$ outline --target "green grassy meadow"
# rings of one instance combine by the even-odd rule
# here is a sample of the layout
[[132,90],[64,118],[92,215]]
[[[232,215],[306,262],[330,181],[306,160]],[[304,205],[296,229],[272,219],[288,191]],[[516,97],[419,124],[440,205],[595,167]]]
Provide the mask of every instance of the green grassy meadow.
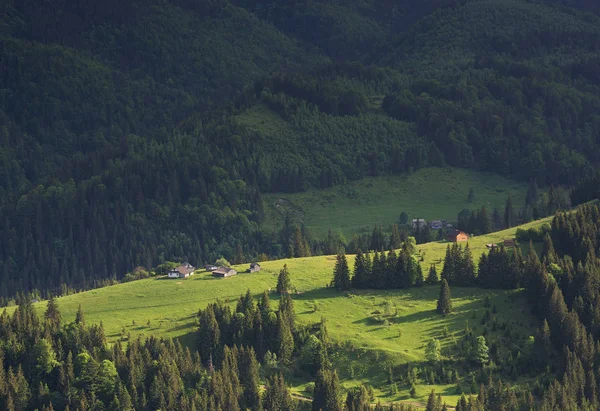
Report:
[[[533,334],[538,322],[529,314],[522,292],[460,288],[452,288],[454,312],[445,318],[435,312],[439,286],[428,286],[406,290],[355,290],[345,295],[325,286],[330,282],[335,261],[334,255],[263,262],[261,272],[222,279],[213,278],[209,273],[200,272],[187,279],[153,278],[115,285],[59,298],[58,302],[64,321],[73,321],[79,304],[83,306],[87,323],[103,323],[109,342],[114,342],[131,334],[131,338],[151,336],[174,338],[187,345],[193,346],[197,311],[218,298],[234,304],[239,296],[249,289],[257,299],[264,290],[275,289],[278,272],[286,263],[297,293],[293,295],[298,322],[305,324],[317,323],[324,316],[331,337],[338,347],[334,354],[334,363],[340,372],[343,387],[350,387],[362,382],[368,382],[375,387],[375,393],[382,401],[424,401],[432,387],[443,394],[450,405],[457,401],[455,385],[443,386],[419,385],[417,399],[408,398],[408,387],[399,387],[398,395],[390,396],[385,381],[387,368],[392,365],[424,360],[424,346],[430,338],[435,337],[441,340],[443,348],[448,347],[464,328],[467,320],[475,331],[481,333],[483,328],[479,321],[485,312],[484,300],[487,296],[498,308],[497,320],[509,323],[512,329],[524,336]],[[497,243],[514,236],[515,228],[483,236],[471,238],[469,244],[477,261],[487,243]],[[437,262],[440,269],[447,242],[434,242],[417,246],[424,257],[422,264],[424,269]],[[393,307],[394,313],[385,324],[375,319],[386,303]],[[292,381],[296,392],[302,392],[307,381]],[[527,225],[525,228],[538,226],[551,220],[547,218]],[[34,304],[41,314],[45,308],[45,301]],[[239,272],[245,271],[247,265],[236,266]],[[448,328],[449,335],[442,337],[443,328]],[[354,256],[348,255],[349,263],[352,268]],[[271,298],[276,301],[277,295],[272,291]]]
[[[375,224],[380,224],[386,227],[397,221],[402,211],[406,212],[411,218],[424,218],[428,220],[443,219],[454,222],[463,208],[478,209],[485,205],[490,214],[494,208],[503,209],[507,198],[510,193],[515,207],[524,206],[527,185],[507,179],[496,174],[478,172],[470,170],[447,167],[421,169],[411,174],[367,178],[324,190],[311,190],[302,193],[288,194],[270,194],[264,196],[267,227],[274,229],[280,227],[286,212],[291,211],[294,218],[300,221],[316,236],[325,237],[329,228],[340,232],[349,238],[353,233],[370,232]],[[468,194],[472,187],[475,193],[475,202],[468,202]]]

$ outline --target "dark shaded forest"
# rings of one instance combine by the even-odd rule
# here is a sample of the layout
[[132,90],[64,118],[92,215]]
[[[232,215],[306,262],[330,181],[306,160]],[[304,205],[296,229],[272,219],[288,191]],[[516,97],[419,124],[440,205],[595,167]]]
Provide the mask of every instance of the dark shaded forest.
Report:
[[[562,4],[506,0],[403,2],[254,2],[217,0],[202,3],[186,0],[158,1],[92,2],[27,0],[3,2],[0,6],[0,218],[0,297],[36,289],[57,294],[66,288],[83,289],[121,278],[137,266],[149,268],[168,260],[187,260],[198,266],[221,256],[245,260],[303,254],[308,233],[290,226],[275,234],[264,229],[262,192],[292,192],[327,187],[363,177],[408,172],[422,167],[449,165],[491,171],[541,185],[572,185],[590,175],[599,162],[597,144],[600,127],[599,59],[600,21],[591,2]],[[279,119],[277,132],[247,126],[239,120],[241,114],[262,106]]]

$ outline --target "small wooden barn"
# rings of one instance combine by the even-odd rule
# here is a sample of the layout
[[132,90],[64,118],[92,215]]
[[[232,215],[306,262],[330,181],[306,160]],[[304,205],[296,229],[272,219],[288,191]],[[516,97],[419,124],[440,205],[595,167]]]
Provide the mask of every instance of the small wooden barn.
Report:
[[237,274],[237,271],[229,267],[220,267],[213,271],[212,272],[213,276],[223,278],[234,276]]
[[454,231],[450,231],[447,235],[447,240],[453,242],[464,242],[468,241],[469,235],[464,232],[460,230],[452,230]]

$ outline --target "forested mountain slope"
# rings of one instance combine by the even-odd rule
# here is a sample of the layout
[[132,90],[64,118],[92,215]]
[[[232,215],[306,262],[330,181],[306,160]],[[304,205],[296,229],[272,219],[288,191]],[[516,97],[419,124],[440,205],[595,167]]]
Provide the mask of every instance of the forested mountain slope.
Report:
[[[138,265],[151,266],[166,260],[190,260],[197,265],[222,255],[231,258],[238,248],[247,260],[263,252],[273,256],[287,254],[291,238],[261,229],[262,207],[261,193],[326,187],[366,176],[405,172],[421,167],[445,164],[497,172],[521,179],[537,178],[540,184],[572,184],[598,163],[596,146],[600,127],[597,66],[600,25],[597,17],[576,10],[508,0],[401,2],[350,1],[335,5],[327,2],[267,3],[171,0],[103,2],[17,0],[0,4],[0,119],[0,208],[0,296],[34,288],[57,290],[58,285],[89,286],[96,280],[120,276]],[[253,126],[242,120],[259,111]]]

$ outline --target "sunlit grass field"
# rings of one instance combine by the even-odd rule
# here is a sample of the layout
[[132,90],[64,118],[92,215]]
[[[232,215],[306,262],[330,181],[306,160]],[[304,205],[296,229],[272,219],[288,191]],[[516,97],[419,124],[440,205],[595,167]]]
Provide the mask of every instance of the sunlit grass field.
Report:
[[[241,273],[228,279],[218,279],[205,272],[198,272],[186,280],[154,278],[125,283],[59,298],[58,302],[64,321],[73,321],[79,304],[83,307],[87,323],[103,323],[109,343],[121,339],[151,336],[174,338],[191,347],[195,344],[196,317],[198,310],[217,298],[234,304],[239,296],[249,290],[258,299],[264,290],[275,290],[279,270],[287,264],[296,293],[293,297],[298,321],[304,324],[313,324],[325,317],[331,339],[341,347],[334,359],[345,388],[365,381],[374,386],[377,397],[385,401],[424,401],[432,387],[443,393],[449,404],[455,404],[457,396],[455,386],[417,386],[417,399],[408,398],[408,387],[401,387],[397,395],[391,396],[385,382],[387,368],[391,365],[424,361],[424,346],[431,337],[441,338],[442,347],[447,347],[454,338],[458,338],[468,320],[476,332],[482,332],[483,326],[479,323],[486,310],[482,304],[487,296],[498,309],[497,320],[506,322],[524,336],[533,334],[537,323],[529,313],[521,291],[484,290],[475,288],[452,288],[454,312],[449,317],[441,317],[435,311],[440,286],[427,286],[405,290],[357,290],[344,294],[328,287],[335,262],[335,255],[263,262],[261,272],[250,274],[243,273],[248,264],[234,267]],[[436,263],[441,272],[447,242],[435,242],[417,246],[424,259],[421,263],[425,273],[431,263]],[[499,243],[505,238],[513,238],[516,228],[470,239],[469,244],[477,261],[487,243]],[[375,318],[384,312],[385,304],[395,312],[385,324]],[[307,381],[293,381],[296,390],[301,393]],[[536,227],[551,220],[549,218],[525,225],[525,228]],[[41,313],[45,308],[45,301],[34,304]],[[348,255],[349,263],[352,268],[354,256]],[[271,298],[276,301],[277,295],[271,291]],[[443,329],[448,329],[449,335],[443,336]]]

